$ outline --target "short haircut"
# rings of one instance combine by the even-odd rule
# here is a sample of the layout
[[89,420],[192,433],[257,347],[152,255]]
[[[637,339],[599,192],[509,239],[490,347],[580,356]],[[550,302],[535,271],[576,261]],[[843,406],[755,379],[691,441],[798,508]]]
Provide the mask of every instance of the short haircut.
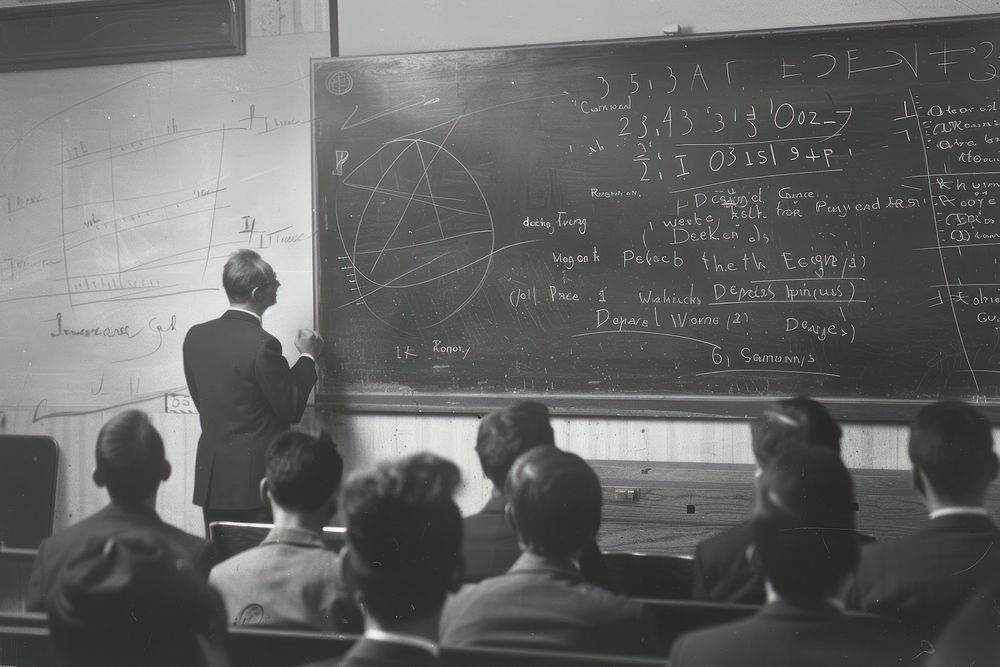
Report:
[[103,667],[117,665],[169,667],[179,665],[197,666],[204,663],[199,637],[221,641],[225,623],[220,601],[204,579],[155,536],[144,532],[128,532],[109,538],[92,538],[77,546],[60,571],[51,594],[45,600],[53,648],[60,664],[75,667]]
[[520,400],[488,414],[480,420],[477,437],[476,450],[484,473],[497,489],[503,489],[508,472],[516,459],[523,453],[536,446],[554,444],[554,435],[549,419],[549,411],[545,405],[536,401]]
[[231,254],[223,268],[223,287],[230,301],[236,303],[244,303],[250,301],[254,289],[264,287],[275,278],[272,267],[256,252],[248,249],[241,249]]
[[323,432],[317,437],[304,432],[288,431],[275,437],[266,450],[266,480],[272,498],[280,507],[292,511],[309,511],[318,509],[336,493],[340,486],[344,467],[343,460],[329,435]]
[[505,492],[513,514],[521,542],[532,552],[556,558],[572,556],[596,536],[601,524],[602,492],[598,477],[588,464],[576,454],[563,451],[553,446],[541,446],[530,450],[517,459],[508,475]]
[[147,414],[138,410],[128,410],[111,418],[100,430],[95,448],[96,469],[102,478],[112,499],[118,502],[131,505],[140,502],[156,491],[163,477],[165,454],[162,438],[150,421]]
[[817,446],[802,446],[788,449],[777,456],[763,472],[757,514],[753,520],[755,552],[765,574],[777,593],[793,603],[812,603],[836,593],[847,575],[856,569],[859,558],[859,544],[855,524],[853,485],[850,474],[838,455],[831,451]]
[[762,468],[783,451],[789,447],[804,443],[826,448],[839,455],[842,430],[823,405],[812,399],[802,396],[781,400],[767,407],[751,426],[753,452],[758,464]]
[[382,625],[391,628],[439,613],[461,567],[462,517],[452,497],[461,480],[459,469],[451,462],[428,453],[418,453],[398,460],[379,463],[374,469],[354,473],[345,483],[341,496],[341,510],[346,523],[348,547],[344,564],[346,575],[362,594],[367,611]]
[[936,492],[952,502],[966,500],[979,501],[988,483],[997,474],[991,427],[986,417],[972,406],[958,400],[947,400],[922,407],[910,428],[909,441],[909,457],[915,469],[922,471]]

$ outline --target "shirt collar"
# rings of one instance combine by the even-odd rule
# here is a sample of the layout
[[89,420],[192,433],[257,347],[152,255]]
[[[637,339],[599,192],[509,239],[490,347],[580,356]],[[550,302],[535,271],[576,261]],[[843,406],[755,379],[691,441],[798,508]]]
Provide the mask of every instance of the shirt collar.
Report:
[[364,633],[364,637],[373,640],[378,641],[395,643],[417,648],[428,652],[438,658],[440,651],[438,645],[430,640],[415,636],[386,631],[376,628],[367,628]]
[[269,532],[262,544],[291,544],[300,546],[317,547],[324,547],[325,545],[321,535],[313,531],[301,528],[285,527],[274,527]]
[[231,306],[226,310],[232,311],[236,311],[248,314],[253,316],[258,322],[262,324],[262,318],[256,313],[246,309],[235,306]]
[[931,520],[941,517],[959,515],[969,515],[989,517],[989,513],[987,509],[979,506],[949,506],[936,509],[928,513]]

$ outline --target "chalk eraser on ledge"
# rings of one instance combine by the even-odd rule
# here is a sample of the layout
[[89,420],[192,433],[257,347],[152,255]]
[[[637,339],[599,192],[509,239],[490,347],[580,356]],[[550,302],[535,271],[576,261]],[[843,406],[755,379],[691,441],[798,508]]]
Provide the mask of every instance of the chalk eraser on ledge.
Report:
[[680,34],[681,30],[681,26],[678,24],[665,24],[662,29],[663,34],[670,35],[675,35]]

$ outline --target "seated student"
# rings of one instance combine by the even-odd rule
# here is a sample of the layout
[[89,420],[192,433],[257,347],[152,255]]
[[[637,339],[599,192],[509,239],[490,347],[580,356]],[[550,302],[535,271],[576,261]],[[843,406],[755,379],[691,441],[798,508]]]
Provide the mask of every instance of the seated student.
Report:
[[[549,411],[543,403],[523,400],[494,411],[483,417],[479,424],[475,448],[485,475],[493,484],[492,495],[481,511],[464,519],[463,555],[465,567],[465,581],[474,582],[506,572],[522,554],[517,536],[505,518],[504,511],[507,501],[503,491],[508,471],[519,456],[533,447],[554,444],[554,435],[549,419]],[[611,589],[612,583],[595,540],[585,547],[580,556],[581,573],[587,581]]]
[[[695,548],[692,598],[696,600],[761,604],[765,601],[764,579],[753,559],[752,523],[747,521],[702,541]],[[759,478],[763,468],[781,452],[805,442],[826,448],[839,455],[842,430],[825,408],[814,400],[802,396],[783,400],[768,407],[751,426],[751,444],[757,467],[754,479]]]
[[343,556],[345,575],[357,589],[360,603],[367,613],[364,635],[342,659],[319,663],[316,667],[424,667],[438,664],[438,631],[440,612],[448,592],[456,589],[461,579],[462,518],[452,497],[460,482],[460,472],[453,463],[430,454],[422,453],[378,464],[374,469],[355,473],[346,481],[341,498],[341,508],[347,529],[347,545]]
[[442,644],[453,646],[479,646],[535,648],[603,653],[632,654],[655,653],[659,648],[651,635],[649,621],[640,605],[584,581],[575,559],[584,547],[593,541],[600,527],[602,495],[598,477],[582,458],[552,446],[532,447],[515,462],[507,478],[508,516],[519,537],[524,552],[507,573],[465,587],[446,604],[441,623]]
[[28,585],[26,604],[28,610],[39,611],[43,608],[44,600],[70,550],[82,541],[92,538],[104,539],[126,531],[145,530],[162,539],[176,554],[189,562],[205,577],[216,561],[215,548],[211,543],[163,522],[154,510],[159,484],[171,476],[171,467],[165,456],[163,441],[145,413],[135,410],[129,410],[112,417],[99,432],[95,450],[96,466],[92,476],[97,487],[107,487],[111,502],[97,513],[41,541]]
[[336,498],[343,471],[343,461],[331,439],[324,433],[318,438],[305,433],[289,431],[276,437],[266,449],[265,477],[260,484],[262,498],[271,508],[275,523],[262,543],[219,564],[210,573],[210,583],[223,595],[230,623],[237,625],[266,625],[346,632],[361,631],[360,615],[348,615],[353,603],[345,598],[344,587],[340,579],[340,561],[336,553],[326,548],[322,539],[322,528],[336,512]]
[[987,486],[997,476],[998,464],[989,421],[973,407],[959,401],[944,401],[922,407],[911,427],[908,445],[915,487],[929,512],[930,521],[919,531],[896,540],[870,545],[864,549],[849,602],[852,607],[902,619],[931,642],[960,605],[1000,570],[1000,531],[983,505]]
[[194,572],[186,562],[178,560],[171,546],[149,532],[124,532],[116,536],[86,539],[71,550],[45,604],[54,656],[61,667],[224,667],[229,664],[224,648],[225,626],[221,602],[200,574]]
[[970,597],[951,619],[933,644],[924,649],[932,656],[926,661],[927,667],[963,667],[1000,665],[1000,573],[996,573],[993,580]]
[[858,560],[859,546],[854,526],[853,489],[850,474],[834,452],[814,446],[800,446],[786,450],[764,470],[759,487],[758,506],[752,524],[757,554],[765,577],[769,603],[754,615],[746,619],[682,635],[673,644],[670,660],[671,667],[874,667],[908,663],[920,651],[917,643],[874,619],[850,619],[843,614],[838,596]]

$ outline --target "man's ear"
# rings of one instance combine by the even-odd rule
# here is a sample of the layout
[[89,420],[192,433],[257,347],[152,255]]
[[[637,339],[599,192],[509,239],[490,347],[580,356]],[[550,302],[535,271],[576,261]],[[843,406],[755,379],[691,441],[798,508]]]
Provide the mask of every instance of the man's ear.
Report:
[[92,479],[97,487],[105,487],[107,482],[105,476],[101,470],[95,467],[92,472]]
[[926,495],[924,477],[922,471],[915,465],[912,470],[913,488],[922,496]]
[[271,500],[269,489],[266,478],[262,478],[259,485],[259,494],[262,501],[268,506],[270,506]]
[[452,572],[450,581],[448,591],[452,593],[457,592],[462,586],[464,582],[465,565],[463,556],[459,555],[459,557]]
[[989,474],[987,479],[991,481],[996,478],[1000,469],[1000,461],[998,461],[998,457],[996,452],[992,452],[989,461]]
[[163,482],[168,481],[172,474],[172,467],[169,461],[165,460],[164,459],[162,468],[160,474],[160,480]]
[[516,534],[518,530],[516,518],[514,512],[510,503],[506,503],[504,511],[506,521],[509,526]]

